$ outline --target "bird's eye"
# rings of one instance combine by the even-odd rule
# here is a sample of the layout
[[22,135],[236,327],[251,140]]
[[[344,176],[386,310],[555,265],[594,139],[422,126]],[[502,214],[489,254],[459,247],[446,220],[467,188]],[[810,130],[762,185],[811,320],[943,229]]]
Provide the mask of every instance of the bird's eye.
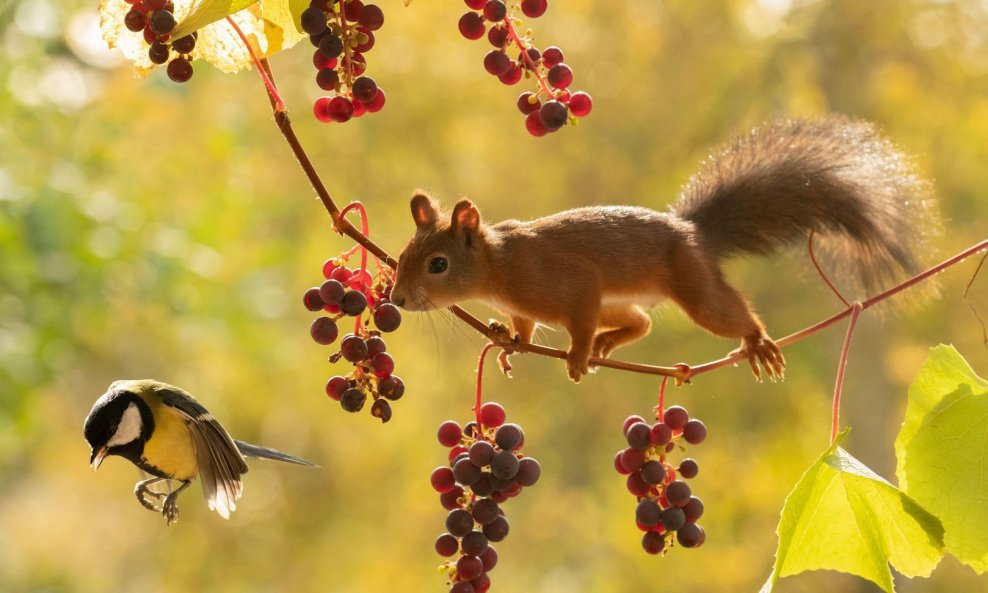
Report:
[[447,258],[443,257],[435,257],[430,260],[428,270],[429,274],[439,274],[447,270],[448,266],[448,262]]

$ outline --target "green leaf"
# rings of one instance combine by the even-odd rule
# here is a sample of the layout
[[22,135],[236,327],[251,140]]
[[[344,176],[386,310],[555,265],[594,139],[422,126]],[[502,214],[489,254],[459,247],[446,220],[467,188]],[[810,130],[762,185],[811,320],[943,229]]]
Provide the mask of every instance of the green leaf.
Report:
[[262,15],[266,22],[266,34],[269,44],[268,54],[292,47],[298,41],[308,36],[301,32],[300,14],[310,3],[306,0],[261,0]]
[[988,383],[976,375],[961,355],[951,346],[940,346],[933,349],[910,388],[905,420],[896,441],[897,474],[901,487],[920,504],[936,513],[944,525],[946,550],[981,574],[988,570],[988,446]]
[[761,593],[769,593],[779,578],[810,570],[827,569],[853,574],[873,582],[889,593],[894,590],[889,564],[906,576],[928,576],[941,559],[943,530],[938,520],[897,489],[838,446],[846,434],[846,430],[837,440],[805,473],[786,499],[778,529],[779,545],[772,574]]
[[178,23],[172,34],[173,39],[184,36],[257,3],[259,0],[202,0],[195,4],[187,16]]

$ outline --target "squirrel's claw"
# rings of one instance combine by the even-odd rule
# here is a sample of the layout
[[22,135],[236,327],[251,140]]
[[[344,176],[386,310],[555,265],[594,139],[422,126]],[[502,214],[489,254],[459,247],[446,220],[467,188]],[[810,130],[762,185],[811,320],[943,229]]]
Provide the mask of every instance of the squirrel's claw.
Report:
[[766,335],[761,335],[743,339],[741,347],[729,354],[733,355],[740,354],[747,358],[753,374],[758,381],[762,381],[762,368],[770,380],[774,381],[783,379],[786,361],[780,349],[771,338]]

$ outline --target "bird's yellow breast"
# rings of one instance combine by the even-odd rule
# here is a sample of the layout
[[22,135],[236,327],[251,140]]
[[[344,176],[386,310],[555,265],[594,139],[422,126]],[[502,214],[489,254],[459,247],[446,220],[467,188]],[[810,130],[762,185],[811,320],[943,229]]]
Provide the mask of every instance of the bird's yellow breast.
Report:
[[145,462],[156,467],[169,476],[179,480],[190,480],[196,477],[198,472],[194,445],[185,419],[169,406],[154,398],[145,398],[151,408],[155,422],[154,430],[145,444],[142,457]]

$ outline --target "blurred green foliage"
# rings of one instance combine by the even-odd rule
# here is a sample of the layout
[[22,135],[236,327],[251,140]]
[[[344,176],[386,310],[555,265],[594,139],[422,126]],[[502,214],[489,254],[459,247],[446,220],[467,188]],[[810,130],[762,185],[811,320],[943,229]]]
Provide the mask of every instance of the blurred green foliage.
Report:
[[[301,308],[301,292],[319,281],[321,261],[345,249],[276,129],[256,74],[229,76],[202,67],[187,86],[172,85],[160,71],[141,81],[99,47],[94,0],[10,0],[0,5],[0,590],[7,592],[200,591],[444,591],[432,545],[445,515],[428,484],[429,471],[446,458],[433,433],[443,418],[468,418],[480,338],[443,314],[410,317],[389,342],[408,390],[389,424],[343,413],[321,390],[334,369],[306,334],[311,315]],[[540,45],[559,44],[576,72],[576,86],[594,95],[595,111],[578,126],[541,139],[529,137],[513,104],[520,89],[503,87],[482,70],[484,43],[464,41],[455,29],[462,3],[380,1],[387,15],[367,70],[389,93],[384,111],[343,125],[319,125],[309,115],[317,90],[306,44],[271,59],[303,143],[338,202],[365,201],[375,239],[395,254],[412,230],[406,203],[414,187],[424,187],[449,200],[469,194],[489,219],[528,218],[591,203],[630,203],[663,208],[709,150],[735,133],[777,115],[840,112],[876,121],[937,183],[947,230],[931,263],[985,237],[988,198],[988,6],[979,0],[720,0],[571,0],[555,3],[533,26]],[[710,439],[694,452],[702,468],[693,488],[706,502],[707,545],[657,558],[643,554],[633,519],[634,501],[610,465],[625,415],[649,412],[658,388],[654,378],[604,370],[574,387],[556,360],[516,356],[515,380],[487,373],[485,395],[502,403],[527,432],[526,451],[544,464],[542,482],[506,506],[512,528],[493,576],[495,591],[755,591],[771,570],[778,517],[785,495],[828,444],[830,395],[843,331],[836,327],[786,350],[790,365],[785,383],[755,384],[745,369],[722,369],[670,394],[708,424]],[[229,522],[209,512],[195,491],[184,495],[182,521],[173,528],[139,506],[130,491],[139,473],[118,458],[91,472],[80,425],[92,402],[113,379],[149,377],[177,384],[195,394],[237,437],[284,449],[322,464],[316,471],[254,463],[243,500]],[[894,471],[893,440],[902,419],[906,386],[931,345],[952,341],[983,376],[987,369],[982,329],[960,297],[975,267],[972,261],[941,275],[942,297],[905,313],[865,314],[851,350],[842,420],[854,428],[845,448],[887,478]],[[729,274],[758,308],[774,336],[795,331],[840,308],[799,255],[731,263]],[[695,329],[673,308],[664,306],[652,336],[618,353],[622,358],[663,364],[708,361],[736,346]],[[948,558],[927,581],[897,578],[898,591],[983,591],[987,582]],[[821,571],[781,581],[781,592],[878,590],[855,578]],[[981,276],[969,297],[985,317],[988,289]],[[564,332],[548,332],[542,339],[565,346]],[[482,318],[494,313],[472,304]]]

